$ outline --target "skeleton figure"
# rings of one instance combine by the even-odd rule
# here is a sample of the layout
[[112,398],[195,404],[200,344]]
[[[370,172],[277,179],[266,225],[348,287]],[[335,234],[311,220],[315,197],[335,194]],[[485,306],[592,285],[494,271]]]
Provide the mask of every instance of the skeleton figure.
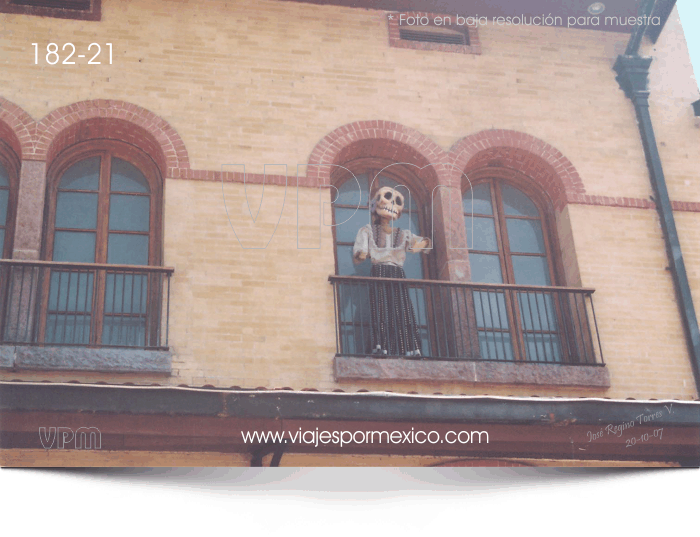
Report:
[[[430,239],[414,235],[411,231],[392,227],[392,223],[400,218],[403,212],[405,199],[401,193],[389,187],[384,187],[379,189],[370,202],[370,211],[372,215],[372,223],[363,227],[358,231],[353,250],[353,259],[355,263],[361,263],[369,257],[372,263],[371,277],[405,279],[403,267],[407,252],[428,254],[433,245]],[[421,356],[419,335],[413,308],[406,285],[398,283],[382,282],[374,282],[369,285],[372,353],[382,355]]]

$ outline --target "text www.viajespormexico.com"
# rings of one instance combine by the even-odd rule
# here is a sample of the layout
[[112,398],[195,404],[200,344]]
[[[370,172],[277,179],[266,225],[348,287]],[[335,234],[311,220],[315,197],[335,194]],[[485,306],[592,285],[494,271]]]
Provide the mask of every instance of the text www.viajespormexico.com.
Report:
[[285,441],[293,443],[317,446],[327,444],[336,444],[342,446],[348,444],[423,444],[427,443],[432,444],[444,443],[451,444],[489,443],[488,431],[447,431],[443,437],[439,432],[418,430],[402,431],[326,431],[315,430],[281,431],[241,431],[244,442],[253,444],[264,443],[281,443]]

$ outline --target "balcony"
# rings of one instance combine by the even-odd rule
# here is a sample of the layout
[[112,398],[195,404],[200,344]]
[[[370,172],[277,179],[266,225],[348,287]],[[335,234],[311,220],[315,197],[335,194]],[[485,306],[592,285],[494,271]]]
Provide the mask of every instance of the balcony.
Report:
[[0,366],[27,369],[83,370],[118,372],[169,372],[168,331],[171,268],[104,264],[89,264],[43,261],[0,260]]
[[[494,384],[541,384],[605,388],[609,386],[609,378],[604,363],[592,297],[593,289],[451,282],[423,280],[374,278],[350,276],[329,276],[334,289],[336,337],[335,375],[337,380],[367,380],[372,379],[454,381]],[[376,289],[389,285],[395,292],[404,285],[412,303],[421,342],[421,356],[393,356],[370,354],[370,288]]]

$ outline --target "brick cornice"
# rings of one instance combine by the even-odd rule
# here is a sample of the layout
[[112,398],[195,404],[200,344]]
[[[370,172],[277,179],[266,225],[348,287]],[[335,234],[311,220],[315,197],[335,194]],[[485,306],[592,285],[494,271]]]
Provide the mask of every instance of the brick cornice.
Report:
[[[656,209],[656,205],[652,200],[637,198],[601,196],[595,195],[577,194],[569,195],[568,203],[572,204],[630,208],[647,209]],[[674,211],[685,212],[700,212],[700,202],[671,201]]]

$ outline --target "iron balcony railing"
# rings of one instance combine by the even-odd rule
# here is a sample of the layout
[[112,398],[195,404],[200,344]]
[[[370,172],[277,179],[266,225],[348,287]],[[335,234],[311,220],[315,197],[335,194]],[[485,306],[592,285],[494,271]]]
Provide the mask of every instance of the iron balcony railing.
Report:
[[495,284],[460,283],[440,281],[360,277],[354,276],[329,276],[334,289],[337,355],[372,357],[370,336],[370,288],[375,295],[380,286],[386,286],[384,291],[397,294],[404,285],[411,300],[422,346],[420,359],[457,360],[520,361],[535,363],[586,365],[595,366],[604,364],[592,297],[594,289]]
[[0,260],[0,342],[7,344],[34,345],[63,345],[101,347],[125,347],[163,350],[168,348],[168,337],[170,278],[175,269],[163,267],[14,260]]

